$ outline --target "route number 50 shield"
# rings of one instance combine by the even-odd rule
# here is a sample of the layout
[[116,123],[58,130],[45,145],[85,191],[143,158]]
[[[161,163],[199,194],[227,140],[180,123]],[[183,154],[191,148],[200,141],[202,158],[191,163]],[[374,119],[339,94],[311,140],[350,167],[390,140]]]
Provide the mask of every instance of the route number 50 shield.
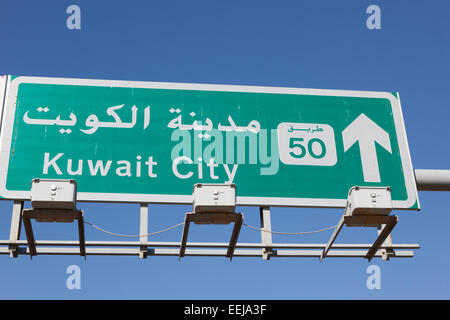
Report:
[[277,129],[278,133],[278,139],[280,159],[284,164],[291,165],[304,165],[327,166],[333,166],[337,163],[337,158],[334,131],[332,127],[326,124],[300,123],[290,123],[284,122],[279,124]]

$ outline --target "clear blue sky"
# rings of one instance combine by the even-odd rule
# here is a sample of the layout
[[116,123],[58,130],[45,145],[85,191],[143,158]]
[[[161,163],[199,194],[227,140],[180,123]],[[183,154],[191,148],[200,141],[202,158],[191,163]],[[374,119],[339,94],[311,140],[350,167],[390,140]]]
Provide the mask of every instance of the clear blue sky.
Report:
[[[380,91],[400,92],[413,165],[417,169],[450,169],[450,158],[448,122],[450,111],[448,95],[450,91],[450,3],[446,1],[381,1],[377,0],[317,1],[89,1],[21,1],[3,0],[0,4],[0,74],[127,80],[158,81]],[[395,243],[419,243],[422,247],[413,259],[373,260],[370,264],[364,259],[328,259],[321,263],[315,258],[274,258],[269,261],[253,258],[236,258],[230,263],[227,258],[187,257],[178,262],[177,257],[154,257],[144,260],[133,257],[111,257],[89,256],[86,261],[80,256],[39,256],[32,259],[25,255],[13,260],[7,256],[0,256],[0,299],[338,299],[450,299],[450,213],[450,195],[444,192],[420,192],[421,212],[398,212],[400,221],[392,235]],[[289,232],[307,231],[336,224],[342,211],[338,210],[274,208],[272,216],[273,230]],[[115,232],[138,233],[138,205],[80,204],[88,220]],[[152,205],[150,209],[150,232],[181,222],[189,206]],[[36,239],[76,239],[76,225],[36,224]],[[193,226],[190,241],[227,241],[231,227],[211,227]],[[361,230],[352,229],[343,233],[338,242],[367,242],[375,238],[375,229]],[[273,236],[276,242],[326,243],[330,233],[296,236]],[[12,203],[3,200],[0,204],[0,239],[8,239]],[[72,3],[81,7],[81,30],[67,30],[66,25],[66,9]],[[371,264],[379,265],[382,272],[382,290],[368,290],[366,268]],[[66,268],[73,264],[81,266],[82,290],[68,290]],[[373,3],[381,7],[381,30],[368,30],[366,8]],[[180,241],[181,228],[152,238],[156,241]],[[259,242],[259,232],[244,227],[239,241]],[[248,224],[257,225],[259,216],[257,208],[242,208]],[[117,240],[85,226],[87,240]]]

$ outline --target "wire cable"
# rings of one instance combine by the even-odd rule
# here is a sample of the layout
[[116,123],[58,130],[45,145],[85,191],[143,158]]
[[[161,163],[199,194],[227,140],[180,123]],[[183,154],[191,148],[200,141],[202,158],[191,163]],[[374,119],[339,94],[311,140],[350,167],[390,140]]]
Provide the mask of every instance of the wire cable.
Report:
[[[108,231],[97,226],[87,221],[83,222],[91,226],[97,230],[107,234],[113,235],[119,237],[135,238],[152,236],[158,234],[171,230],[179,226],[184,225],[184,222],[175,225],[165,229],[148,234],[142,235],[130,235],[120,234]],[[295,233],[281,232],[265,230],[261,228],[259,228],[243,223],[243,225],[252,229],[263,232],[267,232],[272,234],[289,235],[298,235],[313,234],[329,230],[337,227],[337,225],[329,227],[322,229],[311,231]]]
[[248,227],[262,232],[266,232],[274,234],[289,235],[299,235],[312,234],[321,232],[332,229],[337,227],[337,225],[329,227],[323,229],[305,232],[294,233],[280,232],[266,230],[249,225],[245,223],[243,223],[243,225]]
[[114,233],[103,229],[87,221],[84,221],[84,223],[89,225],[98,230],[104,233],[120,237],[135,238],[151,236],[165,232],[173,229],[184,224],[184,222],[180,223],[168,228],[155,232],[149,234],[141,235],[127,235]]

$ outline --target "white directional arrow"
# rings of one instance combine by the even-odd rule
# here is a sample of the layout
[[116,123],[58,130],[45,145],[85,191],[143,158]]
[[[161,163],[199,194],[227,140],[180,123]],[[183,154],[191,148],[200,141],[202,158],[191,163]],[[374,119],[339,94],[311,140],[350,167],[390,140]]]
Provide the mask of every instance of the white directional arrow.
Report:
[[344,129],[342,133],[344,148],[344,152],[345,152],[358,141],[359,145],[364,179],[365,182],[381,182],[375,143],[376,142],[390,153],[392,153],[389,134],[364,114],[362,113],[346,128]]

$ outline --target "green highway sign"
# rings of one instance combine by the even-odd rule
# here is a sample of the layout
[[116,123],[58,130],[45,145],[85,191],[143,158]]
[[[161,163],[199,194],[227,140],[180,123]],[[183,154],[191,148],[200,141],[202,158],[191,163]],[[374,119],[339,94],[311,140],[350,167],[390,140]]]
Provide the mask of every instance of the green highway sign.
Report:
[[237,204],[242,205],[270,206],[343,207],[352,186],[391,186],[394,209],[420,209],[399,98],[397,93],[197,84],[118,81],[9,76],[0,78],[2,110],[0,166],[0,195],[5,199],[29,199],[32,178],[76,179],[78,189],[78,201],[175,203],[188,204],[192,202],[192,188],[195,183],[234,183],[237,187]]

